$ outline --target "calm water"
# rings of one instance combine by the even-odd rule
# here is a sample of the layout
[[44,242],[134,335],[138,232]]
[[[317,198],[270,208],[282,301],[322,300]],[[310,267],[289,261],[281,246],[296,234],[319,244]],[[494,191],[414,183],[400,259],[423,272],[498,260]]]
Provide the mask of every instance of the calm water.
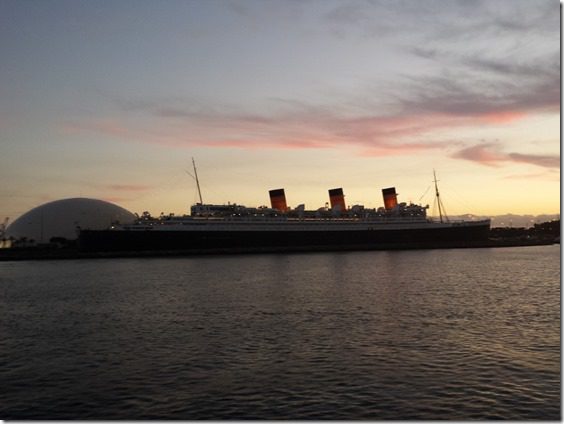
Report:
[[0,419],[248,419],[457,419],[560,419],[560,246],[488,249],[233,256],[191,258],[0,262],[0,363]]

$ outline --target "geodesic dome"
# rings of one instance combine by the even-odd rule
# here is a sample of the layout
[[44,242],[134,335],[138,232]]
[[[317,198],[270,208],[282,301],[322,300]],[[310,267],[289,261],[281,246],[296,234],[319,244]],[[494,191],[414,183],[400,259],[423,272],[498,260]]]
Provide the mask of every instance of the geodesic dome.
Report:
[[104,229],[110,226],[112,222],[129,223],[135,219],[135,215],[123,208],[112,203],[96,199],[82,198],[71,198],[49,202],[34,208],[22,215],[7,227],[5,238],[13,237],[18,240],[24,237],[37,243],[48,243],[52,237],[60,237],[70,240],[77,239],[77,227],[84,229]]

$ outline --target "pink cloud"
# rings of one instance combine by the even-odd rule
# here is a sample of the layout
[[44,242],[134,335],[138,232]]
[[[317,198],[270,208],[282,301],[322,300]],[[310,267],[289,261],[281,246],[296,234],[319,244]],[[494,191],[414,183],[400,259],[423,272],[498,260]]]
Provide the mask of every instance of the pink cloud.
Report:
[[268,146],[280,149],[314,149],[335,147],[337,144],[337,140],[329,140],[311,139],[295,137],[279,138],[272,138],[265,140],[248,138],[234,139],[222,139],[210,140],[202,139],[192,144],[203,146],[208,146],[221,148],[225,147],[245,149],[260,149]]
[[[442,113],[436,113],[382,116],[344,117],[329,113],[310,111],[301,115],[295,114],[282,115],[275,118],[264,118],[253,116],[226,117],[219,120],[221,129],[216,128],[210,131],[214,134],[212,139],[206,138],[206,129],[199,122],[194,121],[190,124],[201,136],[195,144],[205,146],[248,148],[266,148],[298,149],[347,147],[358,148],[361,154],[376,155],[404,155],[427,150],[446,149],[454,143],[445,141],[425,142],[419,140],[437,131],[448,130],[455,128],[481,126],[485,123],[495,125],[525,118],[527,114],[515,111],[511,112],[490,113],[479,116],[459,116]],[[233,138],[231,134],[241,134],[241,137]],[[228,139],[224,136],[228,130],[230,134]],[[191,139],[187,139],[188,144],[194,144]]]
[[462,149],[451,155],[454,158],[463,159],[476,162],[488,166],[498,166],[504,162],[525,163],[547,168],[558,168],[560,165],[560,157],[557,155],[539,155],[531,154],[509,153],[500,152],[499,143],[486,143]]
[[361,151],[362,156],[387,156],[405,154],[403,155],[414,154],[428,150],[437,149],[444,149],[448,146],[454,144],[451,142],[435,142],[433,143],[425,142],[419,143],[401,143],[390,145],[383,144],[373,147],[369,147]]
[[500,161],[506,160],[506,157],[498,152],[497,145],[492,143],[487,143],[478,145],[462,149],[452,155],[452,157],[476,162],[490,166],[497,166]]
[[524,119],[527,115],[527,113],[520,111],[509,111],[499,111],[487,113],[481,116],[480,119],[487,123],[492,124],[505,124],[512,123],[516,121]]
[[[428,141],[435,133],[456,128],[470,128],[478,126],[506,124],[525,118],[529,114],[516,110],[502,110],[478,114],[431,112],[414,112],[410,114],[397,113],[386,116],[344,116],[331,111],[294,105],[292,110],[270,116],[253,114],[231,115],[217,112],[203,113],[190,113],[179,110],[167,114],[166,126],[163,126],[163,115],[156,112],[147,118],[144,122],[128,123],[113,119],[65,124],[62,129],[67,135],[100,134],[128,142],[140,142],[176,148],[195,146],[246,149],[317,149],[346,148],[356,150],[359,155],[371,156],[413,155],[425,151],[442,150],[447,152],[460,143],[442,139]],[[496,144],[482,144],[464,148],[450,155],[454,158],[468,160],[491,166],[499,166],[505,162],[520,162],[546,167],[555,167],[558,160],[552,156],[528,155],[501,152]],[[129,186],[129,191],[136,190]]]
[[537,155],[529,154],[511,153],[507,155],[512,161],[517,162],[526,163],[548,168],[560,168],[560,157],[557,155]]
[[263,117],[254,115],[226,116],[221,115],[199,116],[188,119],[179,118],[173,126],[169,124],[163,129],[162,122],[148,120],[146,123],[133,125],[112,120],[102,120],[64,124],[61,129],[65,135],[78,136],[85,134],[100,134],[124,141],[157,144],[171,147],[204,146],[245,148],[249,149],[258,148],[302,149],[347,147],[358,148],[362,151],[384,151],[388,154],[405,154],[412,151],[444,147],[444,144],[419,144],[405,140],[427,134],[435,130],[467,124],[467,120],[437,114],[423,115],[374,116],[350,118],[317,111],[307,111],[302,114],[295,113],[283,114],[273,117]]
[[[424,150],[446,148],[451,143],[443,142],[423,142],[409,141],[436,130],[456,126],[466,125],[469,121],[462,119],[457,120],[445,115],[376,117],[346,118],[328,114],[311,113],[310,115],[292,115],[280,116],[276,119],[258,119],[254,117],[231,117],[221,121],[223,128],[219,129],[217,125],[207,131],[199,122],[192,122],[188,132],[193,136],[184,142],[201,146],[245,148],[249,149],[260,148],[303,149],[348,147],[357,149],[362,154],[389,155],[410,153]],[[224,137],[228,130],[230,136]]]

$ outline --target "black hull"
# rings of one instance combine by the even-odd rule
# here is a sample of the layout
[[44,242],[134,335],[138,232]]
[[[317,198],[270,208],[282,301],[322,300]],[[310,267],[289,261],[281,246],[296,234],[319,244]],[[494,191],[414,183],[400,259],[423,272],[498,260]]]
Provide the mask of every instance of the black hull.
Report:
[[254,252],[340,250],[364,250],[457,247],[471,247],[487,240],[489,231],[489,223],[482,225],[465,225],[411,229],[389,229],[349,231],[164,231],[148,230],[144,231],[134,230],[82,230],[78,240],[80,250],[84,252],[109,252],[180,251],[188,253],[227,252]]

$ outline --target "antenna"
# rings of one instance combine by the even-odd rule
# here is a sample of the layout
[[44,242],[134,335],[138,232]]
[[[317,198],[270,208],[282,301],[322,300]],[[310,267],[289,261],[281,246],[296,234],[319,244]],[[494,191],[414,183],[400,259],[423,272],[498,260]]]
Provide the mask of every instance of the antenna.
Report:
[[187,171],[185,171],[186,173],[194,179],[195,179],[197,186],[200,203],[201,204],[203,204],[202,196],[201,193],[200,186],[195,163],[193,156],[192,159],[193,167],[194,171],[194,175],[193,175]]

